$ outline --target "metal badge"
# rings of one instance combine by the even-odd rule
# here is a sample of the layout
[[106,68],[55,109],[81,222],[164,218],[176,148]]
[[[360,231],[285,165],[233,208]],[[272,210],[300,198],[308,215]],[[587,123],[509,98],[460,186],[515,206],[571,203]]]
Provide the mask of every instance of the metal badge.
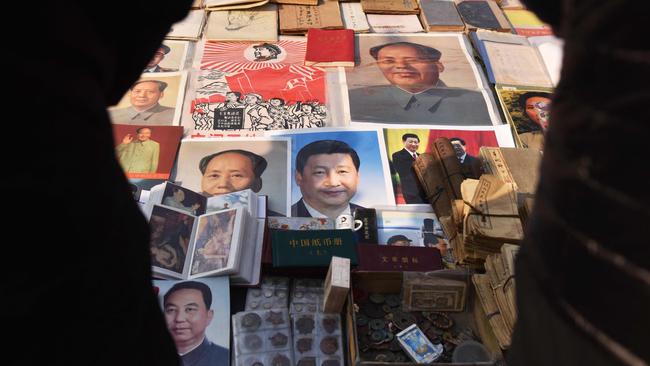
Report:
[[393,313],[394,316],[393,321],[396,327],[400,329],[404,329],[408,327],[412,324],[416,324],[416,317],[411,314],[404,312],[401,311]]
[[271,362],[271,366],[291,366],[291,362],[289,358],[284,355],[280,354],[279,354],[275,356],[274,356]]
[[385,313],[380,305],[368,302],[362,305],[361,306],[361,311],[370,318],[383,318],[385,314]]
[[339,360],[335,359],[326,359],[328,360],[324,360],[321,364],[321,366],[341,366],[341,364]]
[[327,355],[330,355],[335,353],[338,349],[338,341],[336,337],[329,336],[324,338],[323,338],[320,343],[320,348],[321,352]]
[[314,357],[303,357],[297,362],[297,366],[316,366],[316,358]]
[[386,295],[385,298],[385,303],[389,306],[394,308],[397,307],[401,306],[401,300],[400,296],[390,294],[392,295]]
[[282,312],[279,312],[269,311],[265,319],[268,322],[272,323],[273,325],[277,325],[284,324],[285,322]]
[[357,314],[356,315],[356,323],[357,327],[361,326],[365,326],[367,325],[369,321],[368,317],[364,314],[363,313],[359,313]]
[[376,343],[383,342],[386,337],[386,332],[383,330],[375,330],[370,334],[370,338],[372,342]]
[[385,328],[385,323],[383,320],[379,319],[371,319],[368,324],[370,329],[375,330],[380,330]]
[[369,299],[372,303],[377,304],[382,304],[385,302],[385,298],[383,294],[374,293],[369,295]]
[[338,319],[333,317],[329,318],[323,318],[322,321],[322,325],[326,332],[331,334],[332,333],[336,331],[338,323]]
[[256,330],[261,325],[262,321],[261,317],[258,314],[254,313],[248,313],[242,317],[241,323],[243,328],[250,331]]
[[271,341],[271,344],[275,347],[280,347],[285,346],[288,342],[288,336],[282,333],[278,332],[268,339],[272,340]]
[[244,338],[244,343],[245,347],[251,350],[257,350],[261,348],[263,344],[263,342],[262,338],[255,334],[247,334]]
[[261,290],[257,289],[254,289],[250,290],[250,292],[253,297],[257,297],[261,296]]
[[296,344],[297,350],[301,353],[303,353],[311,351],[313,346],[313,339],[309,338],[299,338]]
[[313,317],[303,316],[296,322],[296,326],[299,332],[299,334],[309,334],[313,331],[315,324]]

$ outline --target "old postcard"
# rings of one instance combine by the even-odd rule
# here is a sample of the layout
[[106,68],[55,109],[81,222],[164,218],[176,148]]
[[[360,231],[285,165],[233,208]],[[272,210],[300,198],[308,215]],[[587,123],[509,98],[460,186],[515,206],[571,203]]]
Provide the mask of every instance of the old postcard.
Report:
[[189,41],[181,41],[165,40],[159,47],[143,71],[143,73],[175,72],[184,69],[188,58],[189,48]]
[[518,147],[534,148],[543,151],[544,133],[548,127],[552,96],[552,89],[548,88],[536,88],[516,87],[497,85],[496,90],[506,118],[512,127],[515,139]]
[[181,126],[164,126],[130,125],[113,124],[113,133],[116,155],[121,166],[128,178],[135,179],[165,179],[169,178],[183,131]]
[[181,112],[187,78],[187,72],[172,72],[168,73],[144,73],[139,80],[134,83],[126,94],[117,105],[108,109],[112,123],[133,125],[166,126],[178,125]]

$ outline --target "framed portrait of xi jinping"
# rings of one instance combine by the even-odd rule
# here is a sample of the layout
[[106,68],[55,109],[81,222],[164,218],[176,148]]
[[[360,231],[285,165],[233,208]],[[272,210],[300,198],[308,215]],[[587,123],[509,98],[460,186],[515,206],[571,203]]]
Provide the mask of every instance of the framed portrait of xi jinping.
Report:
[[358,67],[346,71],[346,80],[349,104],[350,121],[355,122],[367,122],[397,124],[415,124],[469,126],[488,126],[501,123],[492,96],[487,92],[488,84],[469,54],[467,41],[463,34],[388,35],[377,35],[359,35],[356,55]]
[[383,137],[379,130],[357,130],[326,128],[316,132],[296,132],[289,134],[292,139],[291,178],[291,217],[317,217],[334,219],[340,215],[354,214],[356,208],[365,208],[377,205],[393,205],[394,201],[383,146]]

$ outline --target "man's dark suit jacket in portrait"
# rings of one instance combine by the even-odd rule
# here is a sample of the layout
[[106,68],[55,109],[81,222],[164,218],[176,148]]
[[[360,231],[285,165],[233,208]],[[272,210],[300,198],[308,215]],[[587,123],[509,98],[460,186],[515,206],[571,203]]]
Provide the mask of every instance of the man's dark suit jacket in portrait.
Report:
[[210,341],[206,337],[200,345],[191,351],[185,354],[181,357],[183,365],[181,366],[202,366],[223,365],[227,364],[230,356],[229,350]]
[[[301,198],[301,199],[291,206],[291,213],[292,217],[312,217],[308,210],[307,209],[304,203],[303,198]],[[355,210],[358,208],[363,208],[363,207],[349,202],[351,214],[354,215]]]
[[379,86],[372,86],[349,90],[349,96],[351,117],[352,121],[369,122],[379,122],[397,124],[409,124],[413,123],[426,124],[459,125],[492,125],[485,101],[481,92],[473,90],[441,87],[437,86],[416,94],[411,94],[393,85],[383,85]]
[[[4,83],[12,92],[5,97],[6,106],[25,106],[25,97],[45,87],[47,92],[39,93],[35,118],[29,118],[29,127],[37,132],[29,136],[30,147],[17,154],[5,151],[4,176],[0,185],[5,193],[4,203],[13,210],[2,222],[8,227],[3,238],[7,244],[2,252],[6,259],[22,258],[7,269],[11,274],[2,283],[3,300],[15,303],[3,324],[12,334],[4,340],[5,352],[2,365],[179,365],[179,357],[166,325],[152,282],[148,224],[133,198],[129,184],[116,158],[111,124],[106,108],[117,103],[139,77],[173,23],[180,21],[188,14],[192,1],[186,0],[153,3],[142,0],[116,0],[101,9],[94,2],[62,0],[38,3],[38,10],[29,14],[36,27],[25,27],[20,37],[8,37],[5,58],[7,74]],[[25,120],[27,110],[33,107],[6,108],[4,118],[14,121]],[[5,3],[6,14],[24,14],[22,3]],[[34,216],[34,207],[42,206],[42,202],[56,203],[49,212]]]
[[466,154],[464,159],[461,165],[462,171],[465,178],[479,179],[482,173],[482,165],[480,159],[476,157]]
[[392,154],[392,163],[399,176],[403,196],[407,204],[414,204],[426,202],[424,198],[424,192],[418,183],[417,178],[413,169],[413,163],[415,160],[411,153],[405,149],[403,149]]

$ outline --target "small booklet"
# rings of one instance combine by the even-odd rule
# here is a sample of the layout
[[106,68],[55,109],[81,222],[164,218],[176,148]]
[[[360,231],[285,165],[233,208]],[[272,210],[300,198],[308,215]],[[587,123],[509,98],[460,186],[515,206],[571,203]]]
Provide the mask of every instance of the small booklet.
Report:
[[304,64],[306,66],[329,67],[354,67],[354,31],[349,29],[329,30],[310,28],[307,34],[307,49]]

